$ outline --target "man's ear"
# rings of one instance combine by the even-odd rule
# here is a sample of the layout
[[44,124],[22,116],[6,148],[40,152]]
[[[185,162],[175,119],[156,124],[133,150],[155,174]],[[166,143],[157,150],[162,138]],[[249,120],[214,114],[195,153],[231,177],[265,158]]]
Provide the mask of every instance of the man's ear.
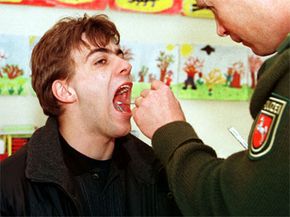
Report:
[[77,97],[77,96],[74,89],[68,86],[67,80],[55,80],[52,85],[52,91],[57,100],[58,100],[63,103],[72,103],[76,101]]

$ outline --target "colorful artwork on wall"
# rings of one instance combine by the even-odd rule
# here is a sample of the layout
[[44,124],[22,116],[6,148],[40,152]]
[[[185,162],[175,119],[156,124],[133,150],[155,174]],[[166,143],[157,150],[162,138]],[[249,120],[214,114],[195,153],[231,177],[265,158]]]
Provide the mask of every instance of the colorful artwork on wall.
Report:
[[248,48],[238,47],[216,46],[203,44],[195,45],[190,45],[186,44],[181,46],[180,53],[181,60],[180,61],[180,81],[178,89],[178,97],[184,99],[204,99],[227,100],[247,100],[251,91],[249,84],[248,67]]
[[[176,44],[154,43],[143,43],[137,42],[125,41],[120,44],[125,58],[132,64],[132,79],[134,83],[132,94],[132,98],[139,96],[140,92],[146,88],[150,88],[151,81],[155,79],[162,81],[171,88],[177,98],[182,99],[229,100],[248,100],[256,85],[257,81],[257,72],[263,62],[267,57],[256,56],[250,49],[239,46],[221,46],[206,44]],[[0,95],[25,95],[30,94],[34,95],[31,85],[29,63],[32,50],[35,45],[39,40],[39,36],[24,36],[0,35]]]
[[[29,36],[29,51],[30,55],[28,56],[31,56],[32,52],[32,51],[34,47],[40,39],[40,37],[38,36]],[[28,81],[30,85],[29,84],[29,88],[31,95],[36,96],[36,94],[33,89],[31,85],[31,77],[30,75]],[[31,70],[30,73],[31,75]]]
[[134,12],[153,13],[179,13],[181,9],[181,6],[182,0],[109,0],[109,5],[111,9],[116,10],[121,10]]
[[0,3],[22,3],[25,1],[23,0],[0,0]]
[[86,9],[96,9],[103,10],[106,8],[107,4],[107,0],[0,0],[0,3],[13,4],[19,4],[39,6],[58,7],[72,7]]
[[132,77],[134,82],[133,91],[132,97],[138,96],[143,89],[150,87],[150,82],[155,79],[161,80],[169,86],[178,81],[178,71],[179,51],[177,45],[169,44],[157,44],[135,43],[126,42],[122,44],[122,47],[125,52],[125,56],[128,61],[132,64]]
[[184,16],[196,17],[203,18],[214,18],[213,14],[210,10],[198,8],[196,4],[196,0],[0,0],[0,4],[13,4],[28,5],[37,6],[60,7],[71,7],[75,8],[99,10],[104,10],[108,6],[113,10],[132,12],[137,12],[151,14],[157,14],[161,13],[170,14],[180,14]]
[[57,7],[73,7],[85,9],[94,9],[103,10],[106,8],[107,4],[107,0],[45,0],[48,2]]
[[29,66],[30,51],[29,46],[29,41],[28,37],[23,36],[11,35],[0,35],[0,95],[25,95],[29,94],[29,80],[30,75]]
[[49,7],[54,6],[47,0],[0,0],[0,3],[9,4],[21,4],[26,5],[43,6],[51,6]]

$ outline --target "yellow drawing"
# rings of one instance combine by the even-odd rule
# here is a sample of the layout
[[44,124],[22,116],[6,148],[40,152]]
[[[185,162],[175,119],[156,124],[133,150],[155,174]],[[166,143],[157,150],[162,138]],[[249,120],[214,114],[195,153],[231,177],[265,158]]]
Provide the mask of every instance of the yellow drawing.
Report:
[[208,75],[205,79],[206,80],[206,84],[210,85],[219,84],[225,84],[226,81],[221,72],[220,69],[216,68],[215,68],[211,70]]
[[0,0],[0,2],[9,3],[20,3],[23,1],[21,0]]
[[116,0],[116,5],[120,8],[128,10],[141,12],[150,13],[162,12],[163,11],[171,8],[174,4],[174,0],[164,0],[160,1],[154,0],[146,0],[142,1],[138,0]]
[[193,51],[193,46],[190,44],[182,44],[180,50],[181,55],[182,57],[186,57],[190,55]]
[[38,38],[37,36],[29,36],[29,45],[32,46],[34,45]]
[[175,47],[176,46],[172,44],[168,44],[166,47],[166,50],[171,51],[173,51]]

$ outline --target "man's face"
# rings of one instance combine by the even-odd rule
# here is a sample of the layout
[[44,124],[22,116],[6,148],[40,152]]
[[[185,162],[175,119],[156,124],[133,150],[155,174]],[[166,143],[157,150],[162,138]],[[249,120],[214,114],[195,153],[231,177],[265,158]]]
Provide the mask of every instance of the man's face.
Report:
[[197,5],[202,8],[208,8],[214,13],[217,27],[217,34],[221,36],[230,36],[232,40],[238,43],[242,43],[244,45],[251,48],[255,53],[262,55],[271,53],[276,48],[277,44],[272,44],[268,42],[273,41],[272,31],[265,26],[265,14],[267,14],[267,9],[271,6],[268,1],[254,0],[197,0]]
[[[130,102],[132,83],[130,78],[131,66],[128,62],[123,59],[123,54],[119,47],[113,43],[109,43],[106,47],[95,47],[90,44],[90,48],[83,47],[79,50],[74,50],[71,55],[75,63],[75,73],[73,77],[69,82],[71,86],[75,91],[77,95],[77,100],[76,104],[80,122],[86,126],[88,130],[109,138],[114,138],[126,135],[131,129],[130,119],[131,117]],[[87,42],[86,37],[82,38]]]

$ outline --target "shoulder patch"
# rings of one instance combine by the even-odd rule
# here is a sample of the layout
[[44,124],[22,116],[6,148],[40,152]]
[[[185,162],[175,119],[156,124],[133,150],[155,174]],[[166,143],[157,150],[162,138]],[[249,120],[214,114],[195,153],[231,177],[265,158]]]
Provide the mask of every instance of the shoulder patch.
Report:
[[267,101],[257,117],[256,121],[251,137],[250,142],[249,155],[250,159],[256,159],[267,154],[271,150],[281,118],[287,104],[287,100],[281,99],[275,96],[271,96]]

